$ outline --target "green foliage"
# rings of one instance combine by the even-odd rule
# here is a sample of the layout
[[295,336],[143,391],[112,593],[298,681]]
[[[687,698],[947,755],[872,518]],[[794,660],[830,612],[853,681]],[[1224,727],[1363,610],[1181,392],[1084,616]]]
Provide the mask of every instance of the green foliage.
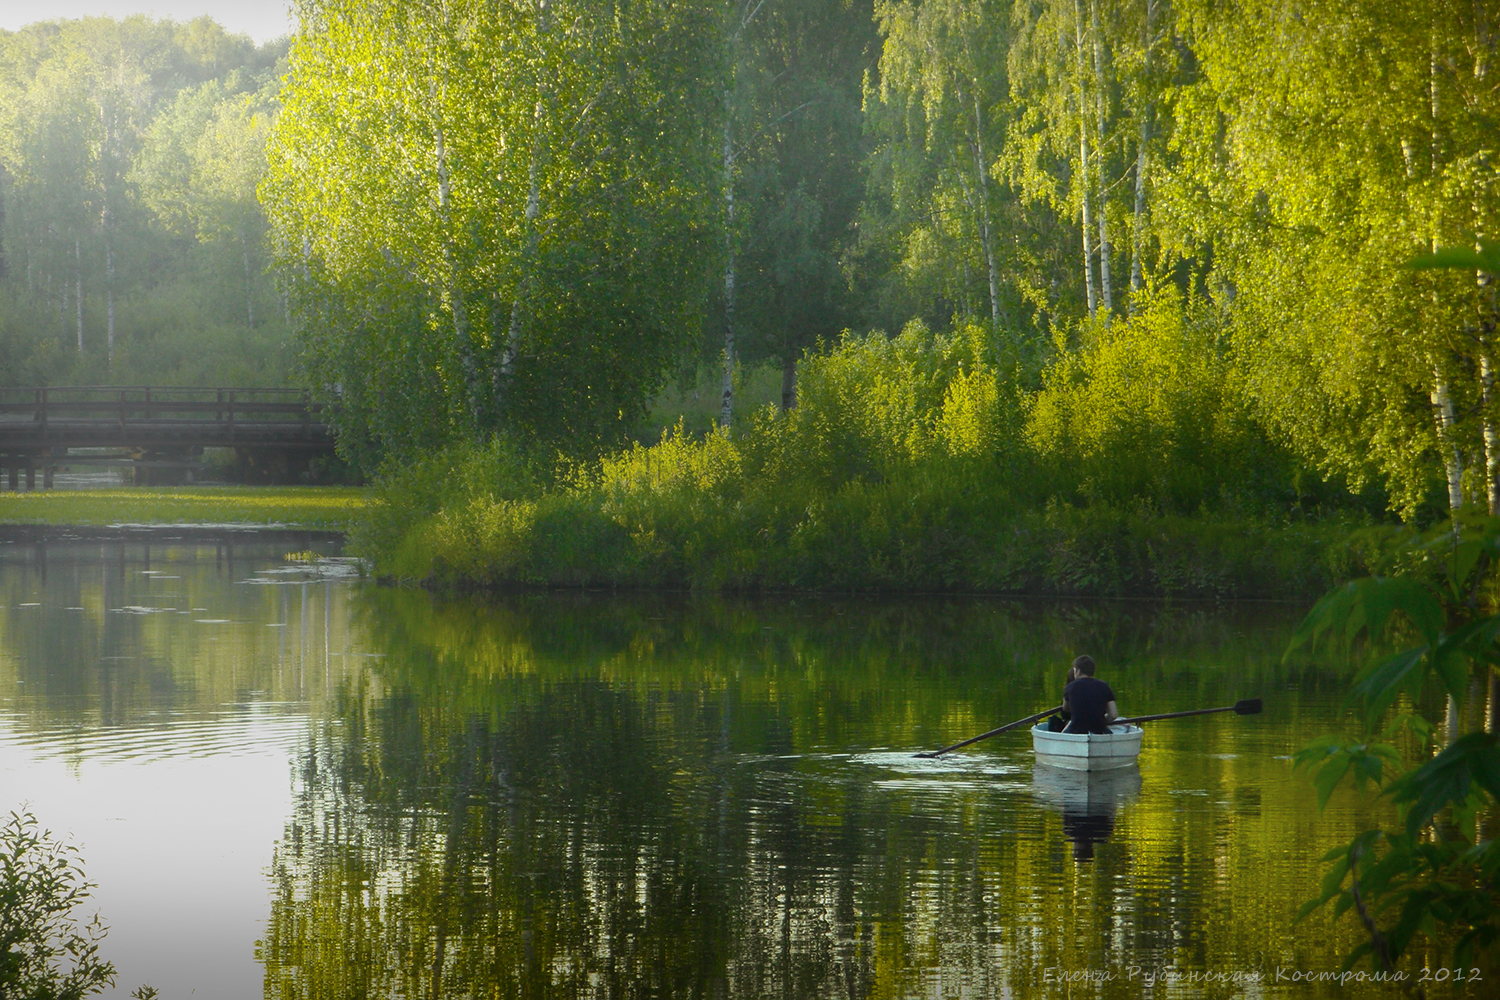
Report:
[[304,8],[261,195],[271,217],[273,241],[315,380],[341,403],[341,437],[351,458],[371,469],[387,454],[407,458],[440,442],[483,439],[499,427],[520,438],[575,453],[624,438],[698,327],[705,298],[712,177],[713,101],[719,68],[716,9],[701,4],[609,6],[586,0],[551,5],[463,3],[438,8],[327,0]]
[[[735,219],[730,237],[735,251],[735,356],[743,365],[792,363],[821,339],[831,339],[861,319],[861,295],[851,284],[846,258],[857,239],[855,220],[863,200],[862,167],[867,149],[861,105],[863,76],[871,67],[877,38],[869,0],[785,0],[775,4],[742,4],[728,17],[732,26],[752,12],[729,47],[735,70],[726,98],[734,163]],[[703,346],[722,361],[723,295],[715,294]],[[754,404],[735,396],[735,410],[753,413]]]
[[[406,537],[409,531],[446,509],[525,500],[536,494],[537,478],[530,460],[498,436],[484,446],[463,444],[446,449],[437,449],[410,462],[387,467],[371,492],[369,512],[351,527],[350,544],[357,550],[393,554],[419,543]],[[383,569],[405,576],[415,575],[407,564],[409,557],[396,557]]]
[[1487,36],[1495,13],[1448,0],[1419,4],[1306,2],[1291,21],[1275,0],[1225,5],[1195,0],[1174,5],[1199,66],[1194,81],[1179,88],[1175,108],[1180,163],[1172,182],[1177,196],[1164,201],[1188,254],[1193,243],[1212,241],[1217,278],[1234,305],[1237,345],[1258,419],[1325,473],[1339,472],[1355,482],[1385,481],[1395,505],[1411,518],[1430,506],[1459,508],[1467,497],[1485,497],[1483,436],[1496,418],[1483,385],[1488,349],[1473,320],[1491,294],[1457,271],[1409,270],[1412,255],[1456,242],[1460,232],[1492,232],[1499,203],[1491,148],[1498,109],[1482,68],[1488,58],[1470,39]]
[[1076,488],[1086,498],[1116,505],[1146,502],[1164,511],[1193,511],[1206,506],[1256,509],[1284,496],[1296,466],[1290,455],[1274,445],[1251,418],[1227,341],[1227,324],[1222,313],[1200,299],[1185,304],[1173,288],[1157,289],[1130,319],[1086,323],[1080,332],[1081,348],[1069,351],[1063,344],[1043,375],[1042,389],[1030,402],[1026,434],[1038,452],[1076,477]]
[[4,168],[3,217],[4,264],[0,269],[0,380],[10,384],[95,383],[280,385],[289,381],[293,367],[286,319],[265,272],[263,217],[254,189],[264,168],[268,121],[276,113],[277,65],[284,49],[275,43],[258,49],[245,37],[230,35],[207,17],[185,24],[136,17],[58,21],[0,34],[0,167]]
[[1344,523],[1287,525],[1269,512],[1187,515],[1060,502],[1050,490],[1078,480],[1027,444],[1023,390],[997,365],[978,326],[939,336],[914,323],[895,338],[847,336],[826,353],[803,358],[798,407],[786,413],[767,406],[732,436],[718,430],[699,436],[678,425],[651,446],[639,444],[590,462],[545,469],[497,440],[484,447],[457,447],[386,470],[374,515],[355,536],[356,547],[375,558],[382,573],[466,586],[607,584],[713,588],[972,590],[1125,595],[1266,596],[1313,592],[1358,570],[1381,553],[1384,535],[1373,529],[1349,544]]
[[107,931],[97,914],[80,927],[72,911],[87,900],[93,886],[85,880],[77,851],[39,828],[36,818],[29,813],[12,811],[0,825],[0,995],[9,1000],[75,1000],[98,993],[115,982],[114,966],[99,957],[99,943]]
[[[1477,820],[1500,803],[1500,743],[1494,733],[1446,733],[1446,746],[1433,757],[1426,754],[1433,727],[1420,717],[1400,711],[1384,729],[1387,740],[1404,729],[1418,736],[1421,748],[1412,762],[1391,743],[1320,736],[1296,755],[1297,765],[1312,768],[1321,807],[1347,775],[1359,790],[1372,782],[1403,818],[1397,829],[1369,829],[1324,859],[1333,862],[1320,895],[1302,908],[1299,920],[1333,900],[1335,918],[1353,907],[1370,939],[1346,958],[1346,968],[1368,954],[1386,972],[1394,968],[1419,934],[1451,948],[1456,962],[1467,965],[1500,937],[1500,851]],[[1402,576],[1356,580],[1322,598],[1296,632],[1287,652],[1327,640],[1340,650],[1364,647],[1368,662],[1352,686],[1349,702],[1359,709],[1366,733],[1373,733],[1394,702],[1421,703],[1427,687],[1435,686],[1456,710],[1449,713],[1450,726],[1471,694],[1470,679],[1476,669],[1488,672],[1500,659],[1500,615],[1486,613],[1481,602],[1492,602],[1500,519],[1469,516],[1409,538],[1395,552],[1405,566]],[[1392,640],[1401,651],[1389,653]]]
[[1346,776],[1352,777],[1356,790],[1362,790],[1368,782],[1380,787],[1388,766],[1400,766],[1402,762],[1399,752],[1390,745],[1378,743],[1349,743],[1335,735],[1329,734],[1311,741],[1294,755],[1295,765],[1312,770],[1320,808],[1325,807],[1334,790]]

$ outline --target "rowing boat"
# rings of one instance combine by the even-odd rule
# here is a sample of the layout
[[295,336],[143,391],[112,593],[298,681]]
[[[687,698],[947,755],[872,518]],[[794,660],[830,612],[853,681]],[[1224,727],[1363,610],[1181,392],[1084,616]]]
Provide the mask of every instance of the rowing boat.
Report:
[[1073,734],[1049,731],[1044,723],[1032,727],[1034,750],[1038,761],[1063,769],[1095,771],[1125,767],[1135,763],[1139,754],[1144,731],[1140,726],[1127,724],[1111,726],[1108,734]]

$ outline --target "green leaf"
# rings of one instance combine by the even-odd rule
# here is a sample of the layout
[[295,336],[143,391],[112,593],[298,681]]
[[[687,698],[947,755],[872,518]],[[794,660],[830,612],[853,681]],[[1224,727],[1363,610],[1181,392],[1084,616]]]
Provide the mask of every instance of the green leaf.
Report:
[[1340,647],[1347,648],[1363,633],[1371,640],[1378,639],[1384,632],[1394,614],[1399,611],[1408,619],[1430,646],[1439,640],[1444,622],[1443,607],[1436,594],[1424,584],[1408,578],[1366,578],[1350,582],[1326,595],[1307,615],[1294,633],[1286,655],[1305,644],[1315,645],[1327,634],[1340,639]]
[[1373,949],[1371,943],[1366,941],[1352,950],[1340,967],[1338,971],[1342,973],[1348,972],[1357,963],[1359,959],[1371,953]]
[[1294,918],[1293,925],[1299,923],[1313,912],[1325,905],[1330,897],[1324,897],[1320,896],[1303,904],[1298,910]]
[[1410,806],[1406,819],[1407,834],[1413,836],[1439,812],[1451,804],[1461,803],[1468,797],[1471,785],[1476,783],[1494,798],[1500,799],[1500,737],[1492,733],[1474,733],[1461,737],[1427,763],[1403,776],[1389,791],[1394,801]]
[[1328,862],[1348,853],[1349,849],[1347,845],[1343,845],[1332,849],[1318,859],[1323,862]]
[[1403,690],[1412,691],[1419,688],[1426,672],[1417,670],[1427,657],[1429,647],[1425,645],[1400,652],[1361,671],[1351,687],[1348,701],[1363,701],[1366,724],[1371,726]]
[[1317,792],[1319,809],[1324,808],[1334,789],[1350,768],[1351,759],[1348,755],[1340,754],[1323,765],[1314,776],[1313,783]]
[[1460,592],[1482,557],[1489,553],[1490,546],[1487,540],[1464,540],[1454,547],[1449,556],[1447,567],[1451,578],[1455,594]]
[[1472,659],[1482,659],[1493,651],[1500,633],[1500,616],[1493,616],[1467,624],[1442,640],[1433,652],[1433,665],[1449,694],[1460,701],[1466,696]]
[[1420,715],[1410,712],[1400,712],[1389,721],[1382,734],[1387,738],[1391,738],[1403,731],[1411,732],[1424,746],[1431,741],[1434,728],[1430,722]]

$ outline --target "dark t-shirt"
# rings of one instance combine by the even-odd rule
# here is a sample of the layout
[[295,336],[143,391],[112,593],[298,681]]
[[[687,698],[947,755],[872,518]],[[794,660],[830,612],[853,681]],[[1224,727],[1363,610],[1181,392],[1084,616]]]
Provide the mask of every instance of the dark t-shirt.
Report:
[[1115,694],[1107,683],[1091,676],[1084,676],[1076,679],[1066,686],[1064,697],[1072,713],[1072,719],[1065,731],[1071,733],[1105,733],[1109,732],[1105,719],[1108,703],[1115,700]]

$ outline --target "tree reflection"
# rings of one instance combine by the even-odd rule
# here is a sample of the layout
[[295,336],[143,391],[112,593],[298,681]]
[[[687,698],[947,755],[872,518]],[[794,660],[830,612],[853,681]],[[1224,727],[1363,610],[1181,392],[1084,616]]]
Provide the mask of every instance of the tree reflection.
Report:
[[[1156,711],[1240,691],[1247,675],[1266,683],[1321,682],[1279,666],[1281,632],[1235,646],[1223,641],[1245,622],[1159,609],[1110,617],[1096,606],[1041,615],[1021,605],[942,603],[894,606],[562,598],[438,604],[419,594],[375,590],[362,596],[361,627],[386,655],[336,694],[328,717],[300,752],[295,815],[275,853],[273,911],[261,949],[268,997],[888,997],[955,992],[1029,995],[1049,968],[1258,962],[1294,947],[1285,927],[1315,873],[1282,870],[1267,894],[1266,853],[1300,801],[1263,813],[1255,764],[1239,764],[1232,730],[1196,727],[1194,754],[1162,755],[1183,773],[1151,772],[1154,787],[1211,787],[1189,810],[1164,796],[1121,809],[1141,788],[1139,770],[1061,787],[1026,765],[1006,771],[901,772],[908,755],[856,750],[931,745],[955,726],[1005,718],[1043,698],[1084,631],[1115,662],[1134,662],[1129,690]],[[1209,643],[1233,650],[1217,668],[1194,671],[1192,662]],[[1111,850],[1086,867],[1068,860],[1112,834]],[[1311,837],[1310,852],[1339,832]],[[1125,983],[1102,995],[1133,995]]]

